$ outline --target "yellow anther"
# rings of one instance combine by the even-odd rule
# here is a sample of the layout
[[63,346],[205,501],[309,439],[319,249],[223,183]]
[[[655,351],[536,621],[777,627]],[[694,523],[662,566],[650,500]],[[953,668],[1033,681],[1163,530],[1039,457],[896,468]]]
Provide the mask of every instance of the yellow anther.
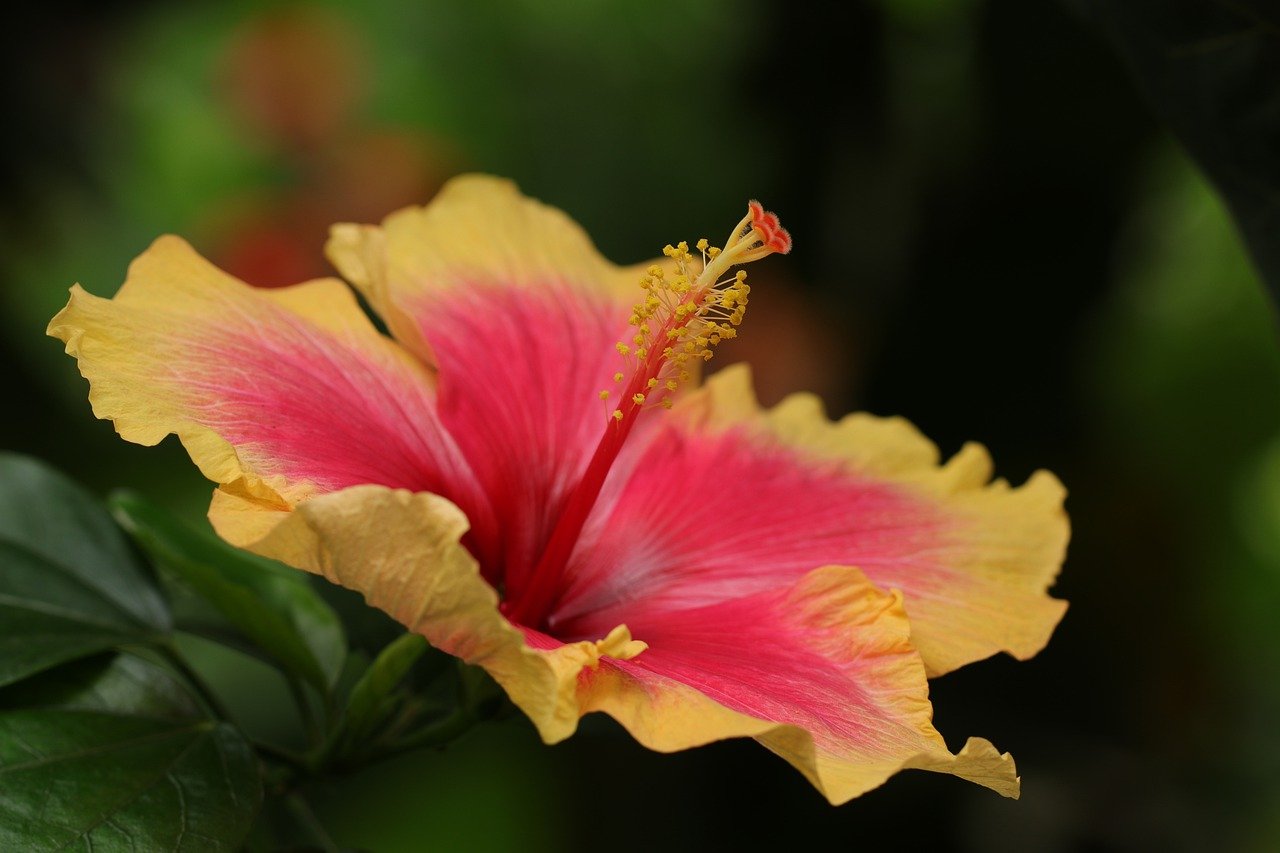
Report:
[[610,390],[602,390],[599,394],[599,398],[602,400],[607,400],[610,395]]
[[[723,248],[712,246],[707,238],[697,239],[693,255],[687,242],[665,245],[663,253],[672,263],[650,265],[640,283],[644,293],[632,310],[629,321],[634,328],[627,344],[620,341],[614,346],[626,360],[625,369],[614,374],[614,381],[633,391],[638,387],[647,393],[634,393],[630,401],[637,407],[645,403],[647,394],[676,392],[682,382],[692,382],[692,359],[711,360],[715,348],[724,341],[737,337],[736,327],[742,322],[748,302],[747,273],[735,267],[791,248],[788,235],[776,223],[776,219],[752,202],[747,215],[730,234]],[[672,399],[649,400],[670,409]],[[631,416],[618,409],[611,416],[620,420]],[[601,400],[610,395],[601,391]]]
[[618,421],[622,420],[623,414],[620,409],[615,409],[611,416]]
[[664,398],[661,402],[664,409],[671,409],[673,404],[671,398]]

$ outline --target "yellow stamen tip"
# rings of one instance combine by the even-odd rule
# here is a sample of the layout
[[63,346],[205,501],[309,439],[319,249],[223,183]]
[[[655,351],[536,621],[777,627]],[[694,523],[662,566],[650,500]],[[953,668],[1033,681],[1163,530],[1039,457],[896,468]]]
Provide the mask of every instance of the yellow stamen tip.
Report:
[[[650,392],[659,387],[673,393],[681,382],[691,382],[690,363],[695,359],[710,360],[717,344],[737,336],[735,328],[742,322],[748,303],[747,273],[734,267],[790,250],[790,237],[776,217],[754,201],[748,204],[747,215],[735,226],[723,248],[714,246],[704,237],[694,243],[700,257],[690,254],[689,243],[683,241],[663,248],[671,275],[668,279],[663,265],[651,264],[640,283],[644,293],[631,312],[629,322],[635,329],[629,336],[630,344],[620,341],[614,346],[626,360],[625,369],[614,374],[613,380],[633,390],[639,386]],[[637,407],[645,403],[646,394],[637,392],[630,399]],[[611,416],[618,420],[628,417],[619,408]],[[670,409],[669,397],[659,402]]]

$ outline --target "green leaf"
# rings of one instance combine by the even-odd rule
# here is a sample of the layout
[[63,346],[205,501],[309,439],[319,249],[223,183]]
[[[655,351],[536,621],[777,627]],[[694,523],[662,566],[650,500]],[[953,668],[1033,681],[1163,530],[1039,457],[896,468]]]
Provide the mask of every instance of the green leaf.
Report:
[[406,633],[385,647],[352,689],[346,710],[344,730],[346,743],[360,742],[373,734],[381,723],[390,715],[398,702],[395,690],[413,666],[430,647],[422,636]]
[[109,501],[119,520],[145,551],[215,607],[227,621],[289,671],[299,674],[323,693],[329,692],[341,671],[347,649],[342,624],[334,612],[311,587],[304,574],[231,546],[216,537],[188,528],[159,507],[132,493],[117,493]]
[[1233,0],[1224,3],[1199,0],[1070,0],[1105,31],[1151,103],[1226,199],[1263,277],[1276,298],[1280,298],[1280,141],[1280,11],[1273,0]]
[[0,713],[0,849],[30,851],[77,849],[100,850],[237,851],[249,828],[262,797],[256,756],[235,728],[215,721],[175,722],[84,710],[25,710]]
[[481,667],[467,664],[459,660],[455,663],[458,669],[459,687],[462,701],[479,719],[488,719],[501,716],[512,707],[505,692],[485,669]]
[[190,720],[202,716],[201,708],[184,685],[167,668],[132,654],[100,655],[46,671],[0,691],[0,711],[30,708],[56,708],[70,710],[97,710],[150,718]]
[[166,605],[148,572],[106,510],[92,495],[54,470],[33,459],[10,453],[0,453],[0,543],[19,546],[58,567],[59,573],[76,579],[133,618],[134,622],[162,633],[171,625]]
[[62,663],[128,644],[148,643],[160,638],[153,626],[142,622],[138,615],[124,608],[102,588],[91,584],[67,566],[53,562],[19,545],[0,540],[0,687]]

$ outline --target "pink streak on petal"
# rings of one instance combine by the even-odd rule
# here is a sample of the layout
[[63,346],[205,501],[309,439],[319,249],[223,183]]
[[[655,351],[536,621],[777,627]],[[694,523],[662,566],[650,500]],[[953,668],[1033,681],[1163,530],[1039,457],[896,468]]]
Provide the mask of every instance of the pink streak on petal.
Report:
[[492,502],[501,533],[503,575],[508,596],[518,596],[555,523],[568,492],[576,484],[604,428],[609,410],[597,395],[613,385],[611,376],[623,366],[613,345],[626,328],[627,307],[581,291],[550,283],[529,288],[457,287],[421,303],[414,313],[439,365],[438,399],[441,422],[451,432]]
[[601,666],[613,666],[641,680],[670,679],[693,688],[728,708],[760,719],[802,726],[810,731],[819,745],[839,744],[871,754],[889,754],[896,743],[915,743],[917,735],[901,723],[901,709],[893,707],[900,684],[886,684],[886,673],[893,669],[883,650],[862,657],[851,653],[848,629],[803,624],[792,611],[788,589],[779,589],[703,607],[649,614],[631,627],[633,635],[649,644],[648,649],[630,661],[604,660]]
[[540,631],[522,626],[517,626],[524,635],[526,643],[532,648],[540,650],[552,650],[565,645],[565,643]]
[[[600,669],[614,668],[646,685],[656,702],[670,682],[690,687],[728,708],[762,720],[801,726],[810,732],[818,746],[860,751],[863,756],[890,756],[917,748],[921,737],[907,722],[913,710],[902,695],[901,669],[919,665],[910,647],[875,649],[860,655],[850,626],[807,624],[797,612],[788,587],[682,610],[648,611],[627,627],[649,647],[632,660],[600,659]],[[525,641],[534,649],[555,649],[564,643],[548,634],[524,628]],[[596,675],[588,668],[578,676],[587,685]]]
[[567,572],[568,586],[550,623],[558,637],[586,637],[625,621],[636,632],[641,618],[788,586],[812,569],[826,565],[855,565],[882,586],[896,586],[905,576],[917,590],[930,583],[930,552],[946,523],[930,505],[895,486],[854,475],[835,466],[802,459],[791,449],[752,441],[740,432],[698,436],[667,426],[643,449],[628,482],[613,484],[612,500],[591,519]]
[[442,494],[460,505],[479,534],[491,513],[469,467],[441,422],[426,374],[395,354],[348,345],[339,334],[323,330],[292,313],[272,306],[260,317],[244,317],[245,322],[212,334],[205,328],[184,343],[194,361],[180,382],[196,396],[198,416],[267,474],[277,474],[292,482],[309,482],[323,493],[365,483]]

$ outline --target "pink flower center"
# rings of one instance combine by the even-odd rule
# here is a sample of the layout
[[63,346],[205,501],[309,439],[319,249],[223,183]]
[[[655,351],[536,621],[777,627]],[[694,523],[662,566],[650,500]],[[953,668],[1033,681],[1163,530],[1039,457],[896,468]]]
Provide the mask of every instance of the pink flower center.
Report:
[[[584,474],[567,499],[563,511],[524,589],[508,591],[502,607],[509,620],[528,627],[544,628],[562,590],[563,573],[609,473],[642,411],[657,406],[671,409],[673,392],[691,381],[698,361],[711,360],[714,348],[724,339],[735,337],[746,310],[750,291],[744,270],[728,276],[732,267],[791,250],[791,238],[775,216],[753,200],[745,217],[734,228],[724,249],[710,246],[705,239],[697,242],[698,259],[684,242],[663,249],[675,272],[654,264],[639,284],[645,294],[633,309],[629,323],[636,330],[630,342],[615,344],[626,369],[614,374],[614,385],[623,385],[617,407],[608,412],[602,434]],[[614,392],[602,390],[599,397],[607,404]]]

